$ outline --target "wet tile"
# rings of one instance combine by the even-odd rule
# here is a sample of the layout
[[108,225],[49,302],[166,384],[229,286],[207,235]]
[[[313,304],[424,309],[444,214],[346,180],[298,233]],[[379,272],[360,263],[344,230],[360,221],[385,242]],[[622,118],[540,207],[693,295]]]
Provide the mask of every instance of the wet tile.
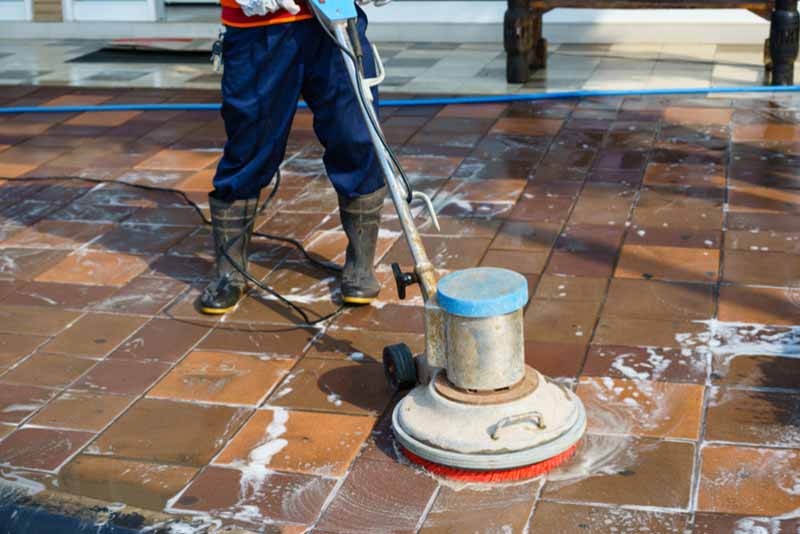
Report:
[[[679,384],[667,382],[653,382],[645,380],[630,380],[604,378],[582,378],[576,391],[587,410],[588,432],[603,434],[625,433],[639,436],[695,440],[699,438],[703,404],[704,387],[692,384]],[[606,415],[609,411],[614,414],[613,424]]]
[[719,251],[712,250],[672,247],[659,247],[624,245],[622,251],[614,276],[622,278],[639,278],[680,281],[711,282],[717,280],[719,265]]
[[4,424],[0,425],[0,440],[1,440],[13,432],[16,428],[16,426],[8,424]]
[[698,284],[670,283],[657,281],[614,278],[611,282],[603,312],[604,316],[613,317],[627,317],[647,319],[710,319],[714,311],[714,289],[712,285]]
[[[579,446],[578,453],[561,468],[559,480],[551,478],[545,485],[542,495],[544,499],[562,500],[573,502],[599,503],[685,509],[689,506],[694,458],[694,445],[690,443],[661,441],[650,438],[610,438],[598,435],[587,435]],[[572,476],[573,465],[580,465],[584,454],[592,454],[593,450],[605,451],[609,465],[597,467],[602,470],[587,478],[583,475]]]
[[535,293],[537,299],[543,299],[560,301],[591,302],[597,302],[603,300],[609,281],[605,278],[581,277],[572,277],[548,275],[543,275],[540,280]]
[[780,286],[788,286],[800,279],[800,256],[775,252],[726,250],[723,266],[723,281],[740,284]]
[[113,359],[107,359],[100,362],[72,386],[74,389],[99,393],[134,396],[142,394],[156,383],[169,369],[168,365],[155,362],[141,362],[133,360]]
[[330,477],[344,476],[370,432],[375,422],[375,418],[288,410],[280,408],[274,410],[259,410],[214,461],[215,465],[236,467],[250,463],[259,462],[266,467],[279,471],[301,473]]
[[716,249],[720,247],[721,241],[721,231],[717,230],[679,229],[644,227],[635,226],[627,235],[625,241],[625,245],[646,246],[700,248]]
[[327,329],[324,334],[315,339],[304,357],[315,358],[381,363],[384,346],[400,343],[406,343],[415,355],[424,350],[424,336],[419,334],[412,334],[396,332],[387,332],[367,331],[338,328]]
[[712,376],[714,383],[720,385],[729,385],[791,389],[797,388],[800,383],[800,359],[789,356],[785,357],[769,355],[747,355],[741,354],[731,359],[727,364],[723,363],[714,369]]
[[574,378],[580,373],[584,360],[587,346],[579,343],[565,343],[534,341],[526,341],[525,346],[525,363],[533,367],[543,374],[550,377],[561,377]]
[[102,301],[115,292],[117,288],[105,286],[93,286],[74,284],[66,284],[46,282],[29,282],[17,289],[3,300],[4,305],[25,306],[50,306],[63,309],[85,310]]
[[[454,270],[477,266],[489,245],[490,240],[478,238],[455,238],[432,236],[427,236],[422,239],[432,263],[439,269]],[[407,245],[403,240],[398,240],[381,262],[388,264],[396,262],[404,266],[413,264]]]
[[221,154],[216,152],[208,152],[185,150],[174,150],[166,149],[159,152],[150,158],[136,165],[136,169],[146,169],[169,170],[188,171],[199,170],[209,166],[218,160]]
[[479,266],[486,266],[510,269],[521,274],[536,274],[541,273],[545,266],[550,252],[529,252],[518,250],[496,250],[490,248],[486,253]]
[[36,278],[37,281],[109,286],[123,286],[147,269],[148,262],[147,258],[118,253],[100,251],[80,250],[68,256]]
[[95,307],[97,311],[117,313],[151,315],[156,314],[171,302],[187,288],[187,284],[178,280],[174,280],[144,276],[135,278]]
[[134,399],[130,397],[75,391],[66,391],[53,400],[30,420],[31,425],[97,432],[101,430],[124,411]]
[[34,351],[40,345],[46,341],[46,337],[21,334],[0,334],[0,372],[14,364]]
[[413,533],[417,531],[417,525],[425,511],[438,484],[421,471],[402,464],[367,460],[358,460],[320,520],[313,532],[321,534],[349,534],[353,532],[391,532],[399,534]]
[[90,245],[90,249],[119,252],[129,254],[148,254],[153,255],[166,252],[169,248],[191,232],[190,228],[167,226],[133,225],[124,225],[106,234]]
[[201,467],[208,463],[245,421],[250,411],[223,406],[208,406],[151,399],[142,399],[135,404],[93,443],[87,453],[109,455],[156,462]]
[[[593,344],[589,348],[582,374],[586,376],[593,376],[619,378],[633,378],[641,380],[664,380],[674,382],[705,383],[708,372],[706,358],[702,355],[689,348],[671,347],[654,347]],[[673,345],[679,345],[678,340],[673,340]],[[603,334],[606,335],[605,324]]]
[[92,112],[82,113],[67,121],[64,124],[78,126],[104,126],[109,127],[118,126],[132,119],[142,112],[137,111],[105,111],[101,112]]
[[210,331],[210,327],[203,325],[198,325],[171,319],[154,318],[131,336],[126,341],[110,354],[109,358],[114,359],[119,358],[137,360],[145,362],[154,361],[166,363],[174,362],[180,359]]
[[599,307],[600,302],[575,302],[544,300],[535,299],[531,302],[524,316],[525,340],[565,343],[588,343],[593,331]]
[[69,253],[65,251],[59,251],[23,248],[5,248],[2,253],[3,255],[3,262],[0,266],[0,279],[5,280],[31,280],[36,278],[39,274],[44,272],[56,265]]
[[158,511],[162,511],[170,498],[176,494],[192,480],[199,470],[195,468],[170,465],[164,465],[98,456],[78,455],[59,474],[59,487],[68,492],[107,502],[123,502],[128,505]]
[[44,346],[42,350],[46,352],[58,353],[97,358],[105,356],[113,350],[123,341],[145,323],[146,319],[140,317],[90,313],[82,317]]
[[37,223],[33,226],[15,235],[11,239],[4,241],[7,246],[30,248],[69,249],[75,249],[91,241],[110,229],[110,225],[94,224],[77,222],[57,221],[44,220]]
[[368,331],[375,330],[390,332],[424,333],[424,314],[422,309],[417,306],[387,305],[380,308],[369,306],[352,309],[341,315],[336,322],[337,327],[356,329]]
[[459,532],[503,532],[524,532],[531,514],[541,481],[536,480],[525,484],[493,488],[490,492],[471,488],[455,489],[444,486],[438,493],[420,531],[420,534],[447,534]]
[[681,348],[683,343],[679,340],[707,331],[706,325],[694,321],[676,320],[665,320],[607,317],[603,316],[598,323],[593,340],[594,343],[605,345],[622,345],[644,347],[670,347]]
[[93,360],[66,355],[40,353],[34,354],[1,377],[3,381],[9,383],[45,387],[65,387],[80,377],[83,373],[97,363]]
[[793,292],[785,288],[754,287],[748,286],[721,286],[720,291],[718,317],[720,321],[783,325],[798,324],[800,320],[800,307]]
[[636,534],[646,532],[665,534],[682,534],[690,532],[690,516],[685,514],[625,509],[563,503],[540,502],[537,506],[530,524],[530,534],[547,534],[553,532],[573,532],[600,533],[612,530],[617,534]]
[[236,352],[254,354],[264,357],[275,358],[298,358],[303,354],[313,338],[318,334],[317,329],[282,326],[220,324],[211,333],[198,344],[196,350],[216,352]]
[[554,224],[510,221],[503,224],[490,246],[494,250],[522,250],[532,252],[545,252],[552,247],[561,228],[560,224]]
[[94,434],[85,432],[32,428],[21,428],[0,443],[0,464],[18,467],[53,471],[58,469],[61,465],[93,438]]
[[197,478],[173,505],[173,509],[180,511],[209,513],[213,516],[228,518],[260,527],[266,522],[309,524],[315,521],[336,484],[336,480],[299,474],[286,474],[257,469],[244,473],[237,469],[210,467]]
[[51,399],[55,396],[57,392],[51,389],[24,385],[4,384],[0,388],[0,422],[13,423],[19,423],[44,406]]
[[369,363],[304,358],[292,371],[283,382],[267,400],[268,405],[299,409],[315,410],[358,415],[380,413],[389,402],[393,394],[385,379],[382,366]]
[[[0,311],[0,331],[18,335],[25,334],[31,334],[35,336],[53,336],[81,317],[81,313],[77,312],[29,306],[1,306]],[[5,338],[9,343],[13,341],[9,338]],[[18,338],[16,341],[23,342]]]
[[558,119],[530,118],[500,118],[490,132],[493,134],[506,134],[532,136],[555,136],[561,128],[563,121]]
[[575,252],[563,250],[554,250],[551,256],[545,272],[549,274],[567,276],[590,277],[600,278],[605,277],[610,277],[613,271],[616,258],[616,254],[604,252],[590,251],[592,252]]
[[701,454],[701,467],[697,508],[700,512],[714,512],[753,516],[774,516],[789,513],[800,507],[800,498],[796,491],[796,474],[800,468],[800,453],[795,450],[787,450],[710,445],[703,448]]
[[182,361],[148,393],[148,397],[200,402],[258,406],[295,363],[291,360],[263,360],[256,356],[230,353],[196,351],[191,353]]
[[693,534],[727,534],[733,532],[744,530],[770,532],[770,529],[779,529],[775,532],[780,532],[784,530],[790,532],[797,528],[793,528],[792,523],[796,521],[791,519],[784,520],[765,517],[760,518],[756,517],[730,514],[706,513],[695,513],[694,525],[692,530]]
[[800,401],[795,394],[760,391],[740,390],[728,388],[714,388],[709,399],[706,421],[705,439],[709,441],[718,441],[753,444],[762,446],[781,447],[800,447]]

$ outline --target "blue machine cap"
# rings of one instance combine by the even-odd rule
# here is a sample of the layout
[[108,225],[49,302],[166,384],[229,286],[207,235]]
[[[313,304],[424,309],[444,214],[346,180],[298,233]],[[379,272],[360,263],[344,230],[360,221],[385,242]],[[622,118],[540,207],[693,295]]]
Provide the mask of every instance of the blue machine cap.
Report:
[[452,272],[441,279],[438,284],[438,300],[440,307],[449,313],[457,316],[481,318],[505,315],[524,307],[528,300],[528,290],[526,278],[516,272],[505,269],[489,267],[481,267]]

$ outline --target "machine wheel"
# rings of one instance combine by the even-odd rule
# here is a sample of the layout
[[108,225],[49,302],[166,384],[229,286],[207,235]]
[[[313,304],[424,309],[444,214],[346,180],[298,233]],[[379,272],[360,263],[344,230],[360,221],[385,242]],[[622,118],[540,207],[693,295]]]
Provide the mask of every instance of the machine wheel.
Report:
[[525,83],[529,80],[530,72],[529,61],[527,55],[509,54],[507,58],[507,83]]
[[410,348],[404,343],[386,346],[383,351],[383,362],[385,374],[390,385],[397,390],[401,390],[413,388],[417,383],[417,376],[415,362]]

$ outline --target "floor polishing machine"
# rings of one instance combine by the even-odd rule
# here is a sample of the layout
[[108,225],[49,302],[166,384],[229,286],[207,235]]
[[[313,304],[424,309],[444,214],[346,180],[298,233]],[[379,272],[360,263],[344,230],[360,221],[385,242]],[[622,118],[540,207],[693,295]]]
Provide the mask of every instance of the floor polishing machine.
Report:
[[383,75],[382,65],[376,65],[378,80],[365,80],[359,63],[358,40],[355,25],[357,13],[353,0],[310,0],[311,10],[340,49],[382,168],[386,182],[414,262],[414,272],[404,274],[397,264],[392,265],[400,299],[404,298],[408,286],[418,284],[424,300],[425,352],[415,357],[404,343],[385,347],[383,357],[387,378],[396,389],[412,389],[397,405],[392,414],[393,432],[407,458],[436,474],[465,481],[496,482],[534,478],[561,464],[573,454],[587,424],[583,404],[572,391],[524,364],[523,310],[528,301],[527,278],[510,270],[495,268],[475,268],[452,272],[438,280],[413,219],[409,202],[415,198],[423,200],[436,227],[439,223],[428,196],[412,191],[383,135],[371,99],[371,89]]

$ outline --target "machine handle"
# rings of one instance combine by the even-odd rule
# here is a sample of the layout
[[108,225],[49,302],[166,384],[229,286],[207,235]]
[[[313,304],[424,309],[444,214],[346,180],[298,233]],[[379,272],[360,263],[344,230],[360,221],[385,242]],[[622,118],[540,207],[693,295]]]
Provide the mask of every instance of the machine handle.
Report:
[[419,283],[419,277],[414,273],[403,273],[398,263],[392,263],[391,266],[397,288],[398,296],[400,300],[405,300],[406,296],[406,288],[412,285]]
[[500,440],[500,431],[504,428],[524,423],[533,423],[538,429],[542,430],[546,428],[542,414],[534,411],[506,417],[497,422],[489,431],[492,440]]

